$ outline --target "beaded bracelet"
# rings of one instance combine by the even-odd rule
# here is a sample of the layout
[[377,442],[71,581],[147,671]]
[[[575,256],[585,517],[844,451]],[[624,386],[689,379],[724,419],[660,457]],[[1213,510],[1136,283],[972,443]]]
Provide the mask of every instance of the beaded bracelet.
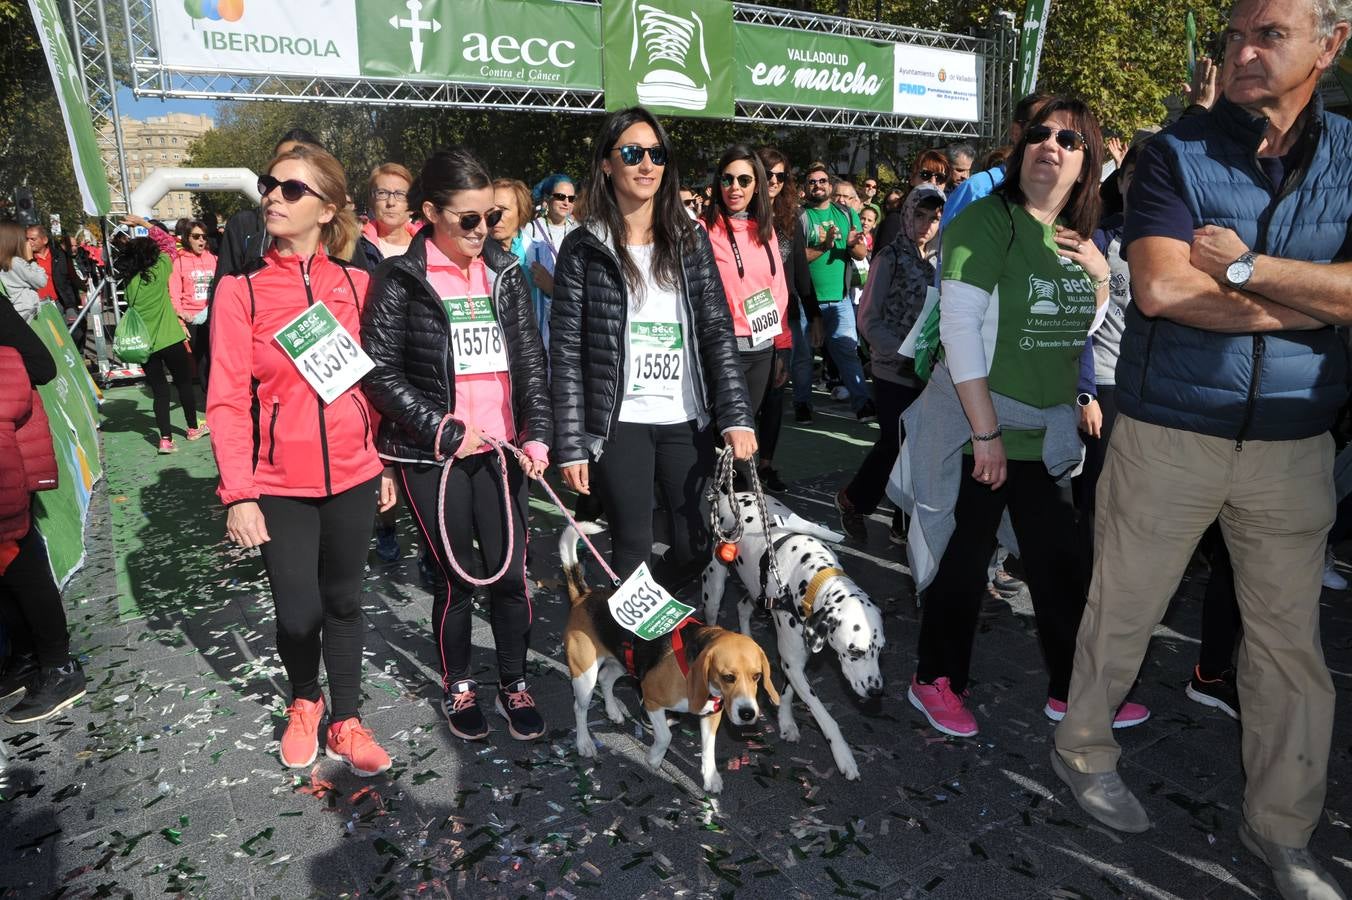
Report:
[[978,442],[989,442],[1001,437],[1003,431],[998,425],[995,429],[989,432],[978,434],[973,434],[971,440]]

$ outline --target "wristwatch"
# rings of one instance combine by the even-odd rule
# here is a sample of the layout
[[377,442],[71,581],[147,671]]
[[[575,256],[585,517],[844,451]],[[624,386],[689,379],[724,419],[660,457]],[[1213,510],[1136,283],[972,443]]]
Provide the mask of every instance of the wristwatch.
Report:
[[1227,283],[1236,288],[1241,288],[1249,281],[1253,274],[1254,264],[1257,255],[1253,250],[1245,253],[1227,267],[1225,274]]
[[1087,392],[1081,392],[1077,394],[1076,402],[1079,407],[1087,407],[1096,400],[1095,396]]

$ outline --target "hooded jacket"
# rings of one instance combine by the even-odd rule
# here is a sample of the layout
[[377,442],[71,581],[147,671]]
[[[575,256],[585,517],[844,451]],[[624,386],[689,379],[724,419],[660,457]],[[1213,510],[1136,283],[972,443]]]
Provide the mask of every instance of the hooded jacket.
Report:
[[[591,223],[570,233],[561,247],[556,268],[551,323],[550,357],[555,415],[554,457],[560,465],[599,460],[619,414],[629,298],[620,265],[601,226]],[[683,249],[678,284],[692,328],[695,386],[701,411],[701,428],[712,418],[720,430],[754,427],[752,411],[735,341],[732,320],[712,248],[703,229],[691,227]]]
[[322,302],[354,339],[360,340],[360,310],[369,279],[365,272],[328,257],[321,248],[312,257],[282,256],[274,249],[248,265],[243,273],[225,277],[218,286],[210,320],[214,363],[207,398],[207,419],[220,476],[219,495],[225,504],[256,500],[261,495],[327,497],[351,489],[379,475],[383,467],[374,447],[374,416],[358,382],[326,406],[274,338],[280,330],[308,307]]
[[[379,454],[390,460],[419,463],[435,462],[434,439],[444,417],[455,412],[455,377],[453,371],[449,320],[444,304],[426,279],[428,228],[417,234],[404,255],[385,259],[373,274],[362,324],[362,345],[376,365],[363,381],[364,392],[383,417],[378,440]],[[529,290],[517,258],[491,241],[484,241],[483,259],[489,271],[492,304],[506,343],[513,415],[519,445],[534,441],[549,445],[555,427],[549,401],[545,352],[534,317]],[[463,424],[453,420],[442,432],[440,454],[444,459],[454,454],[464,437]]]

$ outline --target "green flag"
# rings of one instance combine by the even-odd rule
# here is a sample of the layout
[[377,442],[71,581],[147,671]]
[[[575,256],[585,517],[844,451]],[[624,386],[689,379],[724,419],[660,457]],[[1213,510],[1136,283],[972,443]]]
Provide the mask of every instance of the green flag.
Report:
[[102,216],[107,214],[111,205],[110,192],[80,71],[72,53],[59,12],[57,0],[28,0],[54,83],[73,159],[75,175],[80,188],[84,210],[87,214]]
[[703,117],[732,118],[734,110],[733,35],[732,4],[726,0],[605,0],[602,4],[604,60],[604,94],[608,111],[639,104],[658,114]]
[[1197,37],[1196,21],[1193,12],[1188,10],[1185,21],[1185,33],[1187,45],[1187,72],[1190,82],[1194,74],[1197,57],[1196,51]]
[[1018,70],[1017,80],[1018,90],[1017,96],[1021,98],[1030,94],[1035,90],[1051,0],[1028,0],[1019,39]]

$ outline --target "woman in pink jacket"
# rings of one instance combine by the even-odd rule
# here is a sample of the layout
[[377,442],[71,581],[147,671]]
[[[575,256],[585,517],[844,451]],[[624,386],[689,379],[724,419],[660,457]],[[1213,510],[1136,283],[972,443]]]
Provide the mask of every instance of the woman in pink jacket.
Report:
[[208,250],[206,226],[200,221],[192,220],[180,228],[183,249],[174,260],[170,282],[170,294],[174,309],[187,328],[197,375],[205,393],[207,387],[207,351],[209,336],[206,322],[209,292],[218,259]]

